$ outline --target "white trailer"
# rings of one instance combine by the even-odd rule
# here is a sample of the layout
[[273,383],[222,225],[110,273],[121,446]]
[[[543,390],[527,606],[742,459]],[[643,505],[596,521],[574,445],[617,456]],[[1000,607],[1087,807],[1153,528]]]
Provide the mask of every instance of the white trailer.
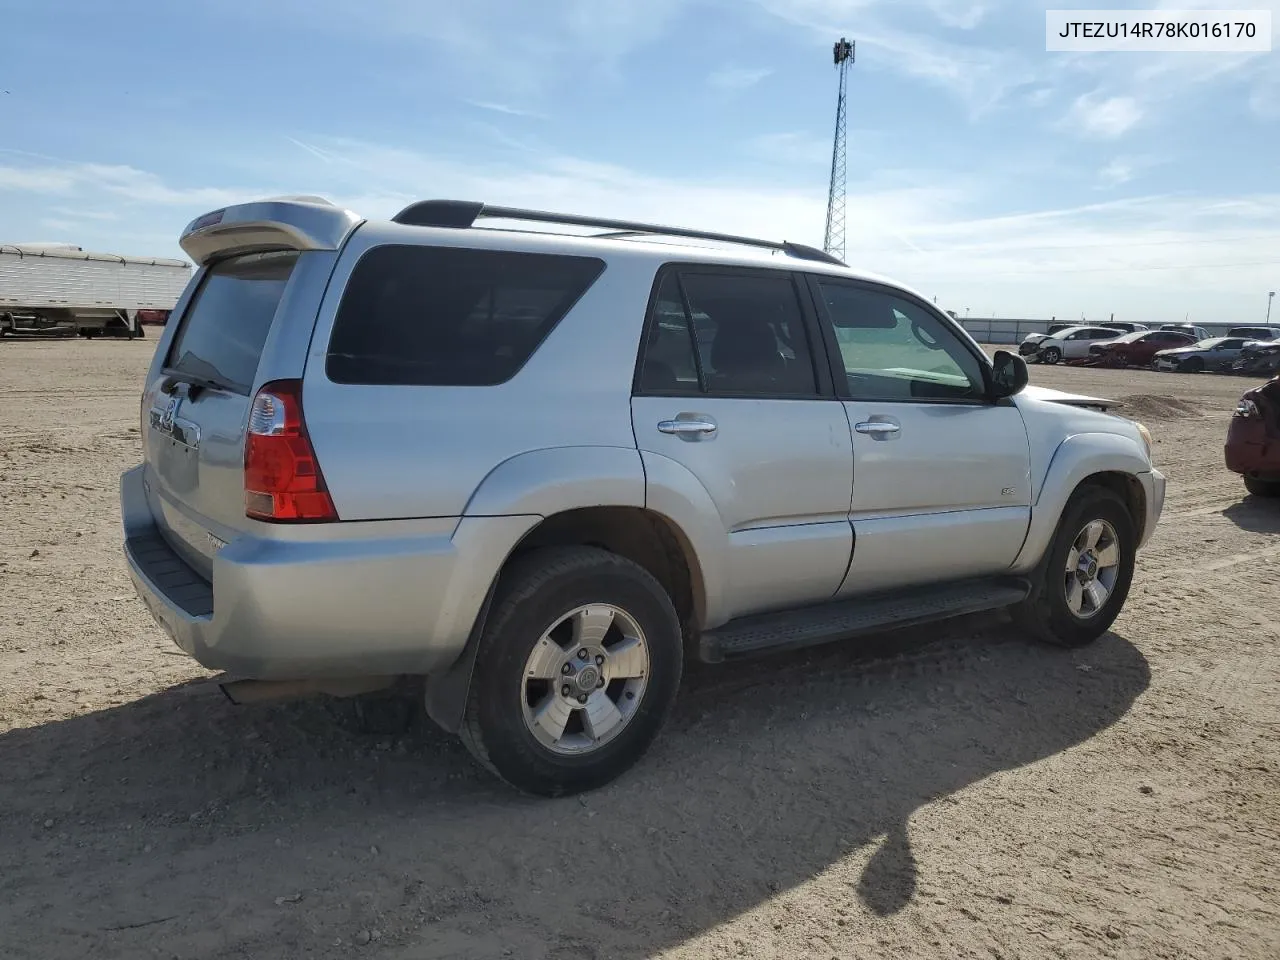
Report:
[[71,244],[0,244],[0,336],[16,332],[52,332],[90,337],[100,334],[132,337],[144,335],[143,322],[164,322],[192,276],[192,264],[178,259],[144,258],[89,252]]

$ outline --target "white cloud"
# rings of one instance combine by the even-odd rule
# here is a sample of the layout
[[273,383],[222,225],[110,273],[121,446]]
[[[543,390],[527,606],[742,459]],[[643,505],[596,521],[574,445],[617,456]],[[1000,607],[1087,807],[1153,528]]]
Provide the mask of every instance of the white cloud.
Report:
[[489,101],[467,100],[468,105],[487,111],[512,116],[535,119],[546,119],[545,115],[528,109],[514,106],[504,103]]
[[[1280,195],[1150,196],[1086,205],[981,217],[979,202],[991,185],[972,174],[947,176],[896,170],[878,182],[854,181],[848,197],[847,260],[858,267],[899,278],[947,305],[969,306],[978,314],[1041,316],[1115,311],[1129,319],[1152,320],[1189,311],[1228,320],[1249,320],[1253,291],[1274,288],[1274,264],[1280,257]],[[825,187],[820,181],[798,188],[777,175],[750,180],[740,175],[672,178],[582,156],[550,153],[504,161],[492,155],[471,163],[379,143],[309,137],[313,152],[297,151],[271,168],[289,169],[293,183],[256,189],[182,185],[135,168],[89,163],[23,167],[21,179],[0,166],[0,182],[26,185],[5,187],[3,206],[9,212],[18,198],[34,212],[12,225],[32,234],[55,228],[63,238],[93,248],[160,255],[172,252],[177,233],[190,217],[221,204],[286,192],[319,193],[365,216],[388,217],[422,194],[421,185],[430,184],[431,195],[692,226],[819,245],[825,217]],[[129,231],[107,221],[62,215],[79,207],[116,213]],[[1143,168],[1148,158],[1133,156],[1114,159],[1113,177]],[[771,141],[776,148],[806,149],[803,135],[779,134]],[[41,197],[58,199],[58,210],[44,206]]]
[[715,71],[709,76],[708,81],[714,88],[727,91],[738,91],[750,88],[774,73],[773,68],[755,68],[732,66],[726,66]]
[[1014,48],[996,49],[979,44],[970,33],[962,41],[943,38],[933,28],[939,25],[967,30],[977,25],[986,15],[987,7],[962,0],[820,0],[754,0],[762,8],[779,19],[805,29],[828,42],[844,34],[857,43],[857,62],[868,64],[872,69],[896,72],[934,85],[965,103],[973,114],[981,114],[999,104],[1014,90],[1037,79],[1044,70],[1043,61]]
[[68,171],[54,168],[27,168],[8,166],[0,166],[0,190],[5,190],[57,194],[68,193],[76,183],[76,177]]
[[926,0],[926,5],[944,25],[965,30],[972,30],[984,21],[990,8],[986,5],[960,0],[956,3],[951,0]]
[[64,235],[65,236],[75,236],[77,224],[71,220],[49,217],[40,219],[40,226]]
[[789,165],[808,164],[830,164],[832,145],[829,139],[819,138],[807,133],[791,131],[762,134],[750,139],[747,144],[747,148],[750,153],[766,161]]
[[119,214],[114,211],[62,206],[50,207],[50,212],[58,216],[66,218],[74,218],[78,220],[91,220],[111,222],[119,220]]
[[1099,178],[1108,186],[1120,186],[1132,180],[1135,174],[1132,164],[1115,158],[1099,171]]
[[1081,95],[1075,100],[1064,120],[1064,125],[1069,129],[1085,137],[1100,139],[1116,139],[1124,135],[1142,119],[1143,112],[1141,107],[1133,97],[1121,96],[1104,97],[1095,93]]

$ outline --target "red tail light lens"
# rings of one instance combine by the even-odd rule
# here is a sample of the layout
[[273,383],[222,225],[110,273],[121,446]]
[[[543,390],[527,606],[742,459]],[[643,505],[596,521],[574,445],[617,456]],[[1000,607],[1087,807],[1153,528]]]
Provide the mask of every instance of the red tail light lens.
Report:
[[248,422],[244,462],[245,507],[247,517],[275,522],[325,522],[339,519],[326,486],[303,420],[300,380],[267,382],[255,395]]

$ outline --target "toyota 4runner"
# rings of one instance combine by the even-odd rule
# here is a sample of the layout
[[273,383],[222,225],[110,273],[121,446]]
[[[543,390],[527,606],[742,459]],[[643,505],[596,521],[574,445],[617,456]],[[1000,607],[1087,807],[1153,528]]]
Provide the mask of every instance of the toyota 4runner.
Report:
[[199,267],[158,342],[141,401],[144,462],[121,478],[125,556],[138,593],[181,650],[229,677],[233,699],[300,691],[350,693],[424,676],[428,713],[501,778],[526,791],[551,795],[599,787],[639,759],[671,711],[687,657],[712,663],[1001,607],[1031,636],[1059,646],[1083,645],[1104,634],[1126,601],[1136,558],[1160,516],[1166,482],[1152,466],[1147,429],[1105,410],[1107,402],[1028,386],[1025,362],[1001,350],[992,362],[959,325],[915,292],[796,244],[452,201],[415,202],[390,221],[368,221],[317,198],[282,198],[228,207],[193,220],[180,242]]

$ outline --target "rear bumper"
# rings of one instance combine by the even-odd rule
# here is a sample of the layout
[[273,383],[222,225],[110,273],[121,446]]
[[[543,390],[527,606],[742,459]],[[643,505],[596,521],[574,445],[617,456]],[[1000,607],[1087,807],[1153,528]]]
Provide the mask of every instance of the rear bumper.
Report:
[[140,467],[126,472],[120,481],[127,567],[139,596],[176,645],[206,667],[254,679],[304,679],[355,675],[428,674],[446,668],[461,652],[493,578],[512,548],[540,518],[524,516],[316,525],[281,529],[282,540],[243,535],[221,549],[214,561],[212,582],[205,581],[169,547],[149,512]]

